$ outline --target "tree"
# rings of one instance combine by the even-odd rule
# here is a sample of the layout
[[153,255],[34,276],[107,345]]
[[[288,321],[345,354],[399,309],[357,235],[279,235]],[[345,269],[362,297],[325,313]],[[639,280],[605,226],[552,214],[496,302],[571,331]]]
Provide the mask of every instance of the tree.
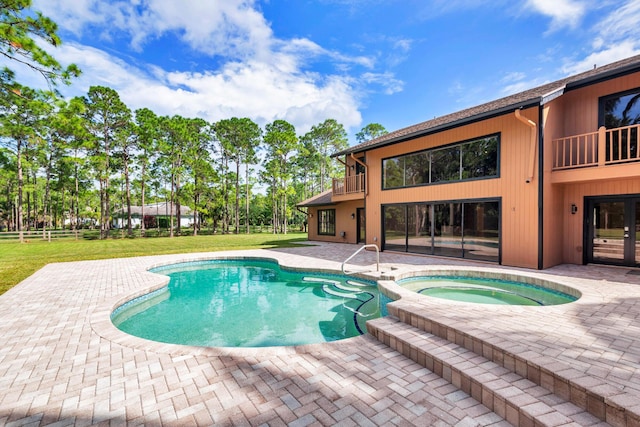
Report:
[[261,132],[260,127],[249,118],[235,118],[222,120],[215,124],[215,128],[216,136],[236,166],[235,187],[235,233],[239,234],[239,202],[240,192],[239,187],[240,167],[241,163],[245,163],[246,204],[247,214],[245,219],[248,234],[249,230],[249,217],[248,213],[249,201],[249,165],[255,162],[256,149],[260,142]]
[[88,175],[86,153],[89,137],[83,116],[85,108],[84,98],[77,97],[65,102],[61,101],[57,111],[52,120],[55,144],[63,153],[60,163],[55,166],[59,171],[57,175],[59,184],[63,190],[68,187],[64,183],[67,177],[73,177],[73,184],[71,192],[70,223],[72,229],[77,231],[79,226],[80,210],[80,188],[88,185]]
[[193,203],[193,236],[197,235],[198,230],[200,226],[200,216],[205,207],[201,202],[202,197],[212,180],[214,173],[210,160],[211,133],[209,124],[203,119],[196,118],[194,119],[187,119],[186,125],[185,144],[184,150],[186,154],[185,159],[185,166],[190,175],[191,182],[189,183],[189,187]]
[[331,176],[336,172],[332,169],[330,154],[348,147],[347,134],[342,124],[333,119],[327,119],[323,123],[313,126],[309,132],[302,137],[303,144],[307,151],[309,156],[315,160],[315,162],[320,182],[320,190],[323,191],[327,189]]
[[133,235],[131,205],[131,174],[134,152],[138,150],[137,143],[135,136],[134,124],[129,120],[128,125],[121,128],[116,133],[115,155],[119,161],[122,174],[124,196],[125,200],[127,216],[127,235],[131,237]]
[[363,127],[360,132],[356,133],[356,139],[358,143],[360,143],[380,137],[388,133],[386,129],[381,124],[377,123],[371,123]]
[[137,161],[140,168],[141,214],[141,235],[144,236],[145,232],[145,223],[144,219],[145,215],[144,208],[146,201],[146,186],[150,175],[149,171],[153,158],[157,153],[156,149],[159,135],[158,132],[159,119],[154,112],[146,108],[135,110],[135,121],[136,125],[134,130],[137,140],[138,153],[137,157]]
[[56,35],[57,24],[39,12],[29,10],[32,0],[0,0],[0,55],[25,66],[41,74],[50,85],[55,85],[59,80],[68,85],[71,78],[79,75],[81,70],[73,63],[65,68],[51,55],[37,44],[34,37],[54,47],[60,46],[62,40]]
[[171,211],[170,222],[170,237],[174,237],[174,210],[177,222],[176,231],[180,234],[181,212],[182,184],[182,179],[186,165],[185,158],[188,154],[192,138],[194,138],[193,123],[199,123],[175,114],[173,117],[162,117],[160,127],[162,132],[160,142],[160,160],[168,171],[170,178],[170,207]]
[[[274,122],[266,125],[264,140],[267,152],[267,163],[265,167],[268,174],[273,176],[271,193],[274,201],[274,234],[280,230],[283,234],[287,234],[287,196],[290,190],[288,183],[291,177],[291,172],[288,160],[291,155],[299,148],[298,141],[294,126],[283,120],[275,120]],[[277,226],[281,223],[281,227]]]
[[43,100],[43,93],[12,83],[13,87],[19,89],[19,94],[9,98],[3,97],[0,113],[0,120],[2,124],[0,128],[0,134],[15,154],[16,160],[17,193],[16,202],[16,225],[20,242],[24,242],[23,225],[24,170],[23,166],[25,145],[36,136],[36,130],[42,115],[47,113],[47,105]]
[[85,101],[84,115],[88,132],[90,136],[90,142],[89,154],[99,183],[100,205],[100,238],[107,238],[110,228],[109,220],[111,215],[110,202],[110,191],[109,184],[112,171],[111,161],[112,153],[123,131],[128,128],[131,118],[131,113],[127,106],[121,101],[117,92],[110,88],[99,86],[91,86]]

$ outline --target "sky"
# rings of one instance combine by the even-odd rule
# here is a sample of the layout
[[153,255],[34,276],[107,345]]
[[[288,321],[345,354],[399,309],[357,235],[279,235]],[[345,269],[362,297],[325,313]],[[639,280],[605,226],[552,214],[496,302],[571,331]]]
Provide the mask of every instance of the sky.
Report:
[[[640,53],[640,0],[344,0],[34,0],[32,8],[55,20],[63,45],[48,50],[63,64],[76,63],[84,74],[61,91],[65,97],[84,96],[92,85],[112,87],[132,110],[146,106],[157,114],[204,118],[211,122],[232,117],[249,117],[261,126],[281,118],[293,124],[300,136],[330,117],[345,125],[351,145],[355,144],[355,133],[369,123],[378,123],[392,131],[508,95]],[[42,86],[41,76],[11,64],[23,85]]]

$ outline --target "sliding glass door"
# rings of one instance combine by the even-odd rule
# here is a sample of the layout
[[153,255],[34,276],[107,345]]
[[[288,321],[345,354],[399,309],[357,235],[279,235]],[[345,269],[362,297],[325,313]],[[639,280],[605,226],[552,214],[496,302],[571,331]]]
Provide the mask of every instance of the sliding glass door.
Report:
[[383,249],[414,253],[500,262],[500,242],[499,238],[500,210],[500,202],[496,200],[489,201],[471,201],[400,204],[383,206],[383,232],[384,238]]

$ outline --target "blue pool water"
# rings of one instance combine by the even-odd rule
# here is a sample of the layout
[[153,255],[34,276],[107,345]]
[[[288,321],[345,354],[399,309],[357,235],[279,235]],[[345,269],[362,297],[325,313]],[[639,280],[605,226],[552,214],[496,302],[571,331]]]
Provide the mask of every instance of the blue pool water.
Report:
[[178,264],[151,270],[171,277],[168,286],[124,304],[116,309],[111,316],[113,324],[126,333],[155,341],[185,345],[231,347],[256,347],[297,345],[338,340],[363,334],[366,320],[381,316],[379,296],[375,282],[339,275],[285,270],[272,260],[216,260]]
[[462,276],[420,276],[398,280],[397,283],[401,286],[421,294],[443,299],[475,303],[509,305],[543,306],[563,304],[575,301],[577,298],[568,294],[551,289],[520,282],[499,279],[481,278]]

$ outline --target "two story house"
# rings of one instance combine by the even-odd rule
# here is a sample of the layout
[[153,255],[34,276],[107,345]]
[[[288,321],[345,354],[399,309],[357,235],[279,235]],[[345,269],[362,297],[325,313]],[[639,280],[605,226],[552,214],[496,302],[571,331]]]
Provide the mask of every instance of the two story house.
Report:
[[481,260],[509,266],[542,269],[563,263],[595,263],[640,267],[640,56],[636,56],[487,103],[398,130],[333,154],[345,166],[345,178],[334,180],[332,189],[298,205],[307,209],[310,240],[337,242],[377,244],[381,250]]

